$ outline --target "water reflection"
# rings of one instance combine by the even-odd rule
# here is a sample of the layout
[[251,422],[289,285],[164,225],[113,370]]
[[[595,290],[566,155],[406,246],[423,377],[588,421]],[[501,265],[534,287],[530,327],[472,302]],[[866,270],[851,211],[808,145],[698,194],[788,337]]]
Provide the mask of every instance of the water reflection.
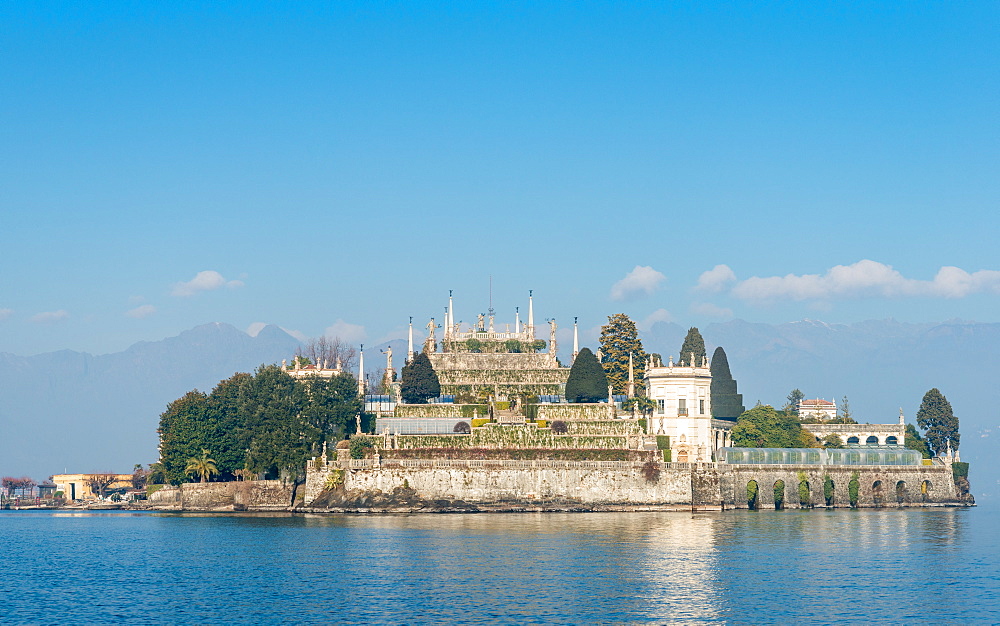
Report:
[[86,615],[91,622],[151,621],[198,622],[428,623],[780,623],[796,621],[1000,622],[996,523],[987,511],[935,510],[789,511],[779,512],[417,515],[376,517],[345,516],[133,514],[115,512],[2,516],[0,529],[4,537],[17,537],[21,549],[8,551],[0,588],[8,621],[74,622],[73,603],[51,603],[41,615],[36,604],[21,599],[50,597],[54,588],[67,597],[102,598]]

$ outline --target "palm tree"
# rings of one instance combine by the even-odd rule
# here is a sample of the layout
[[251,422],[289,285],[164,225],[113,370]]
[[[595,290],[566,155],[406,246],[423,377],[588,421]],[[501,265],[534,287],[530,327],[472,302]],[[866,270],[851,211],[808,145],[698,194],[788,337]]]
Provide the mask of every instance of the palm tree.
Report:
[[209,458],[210,451],[206,449],[202,449],[202,453],[200,457],[195,457],[188,459],[188,463],[185,469],[185,473],[197,475],[202,483],[210,481],[211,477],[219,473],[214,459]]

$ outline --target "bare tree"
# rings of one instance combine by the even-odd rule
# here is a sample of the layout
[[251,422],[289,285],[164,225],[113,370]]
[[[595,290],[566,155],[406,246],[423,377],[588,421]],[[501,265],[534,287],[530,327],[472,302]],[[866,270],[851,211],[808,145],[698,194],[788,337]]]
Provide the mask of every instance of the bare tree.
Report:
[[131,482],[134,489],[142,489],[145,487],[149,477],[150,472],[144,469],[141,464],[136,464],[132,475]]
[[91,491],[93,493],[103,499],[107,488],[117,481],[117,475],[112,473],[96,473],[85,476],[85,483]]
[[357,362],[357,351],[355,347],[344,342],[338,338],[330,338],[323,336],[318,338],[313,338],[299,348],[299,354],[308,358],[311,363],[321,365],[325,364],[329,367],[334,367],[339,363],[343,371],[351,371]]

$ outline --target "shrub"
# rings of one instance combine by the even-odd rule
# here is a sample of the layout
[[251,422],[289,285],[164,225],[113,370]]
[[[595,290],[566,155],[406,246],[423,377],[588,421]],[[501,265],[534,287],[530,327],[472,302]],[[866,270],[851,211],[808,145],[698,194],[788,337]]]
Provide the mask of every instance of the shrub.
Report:
[[333,489],[344,483],[345,474],[343,470],[337,469],[330,472],[324,485],[324,489],[328,490]]
[[402,369],[401,386],[401,392],[404,403],[409,404],[425,403],[429,399],[440,395],[440,384],[436,373],[426,354],[420,353]]
[[352,459],[361,459],[365,457],[366,450],[375,447],[372,439],[365,436],[354,436],[350,441],[349,447],[350,451],[350,455]]
[[848,485],[848,489],[850,504],[853,507],[857,507],[859,500],[859,496],[860,484],[858,480],[859,476],[858,472],[853,472],[851,479]]
[[672,456],[672,451],[669,449],[664,449],[666,450],[662,450],[663,458],[664,462],[671,462]]
[[492,420],[488,418],[476,418],[471,420],[471,427],[475,428],[476,427],[480,427],[487,423],[491,423]]
[[456,423],[453,429],[453,433],[466,434],[471,433],[471,425],[467,422],[461,421]]
[[565,421],[559,420],[553,420],[550,425],[551,431],[556,434],[564,434],[568,432],[568,426]]
[[669,436],[661,435],[657,435],[656,440],[657,450],[670,450],[670,440]]
[[336,445],[336,449],[349,449],[351,444],[347,439],[339,441]]
[[538,428],[547,428],[549,423],[545,420],[536,420],[536,424]]
[[834,502],[835,488],[834,483],[832,479],[829,475],[824,475],[824,496],[827,506],[831,506]]
[[954,478],[967,478],[969,469],[969,463],[965,462],[954,462],[952,465]]
[[595,402],[607,397],[608,380],[604,370],[594,354],[587,348],[582,348],[574,361],[566,384],[565,393],[568,402]]

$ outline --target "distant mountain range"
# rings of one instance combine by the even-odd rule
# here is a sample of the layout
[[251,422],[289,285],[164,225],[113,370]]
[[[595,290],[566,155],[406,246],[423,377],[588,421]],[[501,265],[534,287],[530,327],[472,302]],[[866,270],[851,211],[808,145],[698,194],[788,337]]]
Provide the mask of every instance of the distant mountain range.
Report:
[[[158,418],[168,403],[193,388],[209,391],[220,381],[238,371],[252,371],[260,365],[292,358],[301,342],[276,326],[267,326],[254,337],[225,323],[210,323],[160,341],[137,343],[123,352],[97,356],[67,350],[25,357],[0,352],[0,474],[31,475],[37,479],[60,472],[129,471],[134,464],[155,461]],[[962,459],[974,462],[972,480],[977,498],[1000,490],[993,438],[1000,423],[996,383],[1000,370],[995,356],[1000,348],[1000,324],[960,322],[909,324],[889,319],[840,326],[809,320],[773,325],[734,320],[701,328],[709,354],[720,344],[726,350],[732,372],[748,407],[758,402],[781,405],[792,388],[799,388],[808,396],[840,401],[846,395],[857,421],[894,422],[901,406],[908,421],[913,423],[922,395],[936,386],[949,398],[962,424]],[[661,321],[641,336],[647,351],[676,356],[687,328]],[[386,364],[380,350],[392,344],[395,368],[401,367],[406,348],[406,340],[396,340],[365,349],[366,371],[373,373]]]

